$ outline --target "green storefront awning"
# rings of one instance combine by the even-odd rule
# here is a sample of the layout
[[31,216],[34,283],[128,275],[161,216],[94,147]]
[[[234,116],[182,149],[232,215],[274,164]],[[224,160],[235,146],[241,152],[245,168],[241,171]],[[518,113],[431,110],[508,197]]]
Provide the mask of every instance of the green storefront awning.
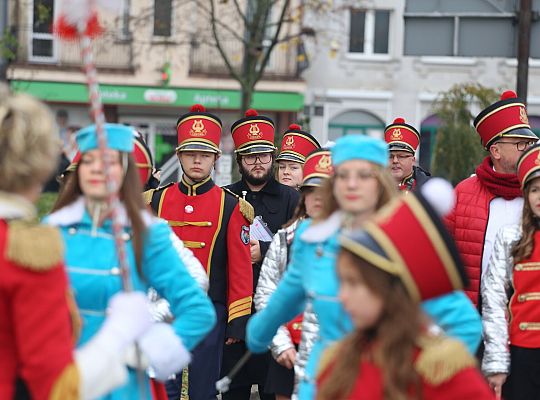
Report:
[[[213,109],[239,109],[241,102],[241,93],[237,90],[219,90],[188,88],[129,86],[102,84],[100,89],[103,104],[185,107],[198,103]],[[81,103],[88,103],[88,94],[86,85],[79,83],[52,82],[19,80],[12,80],[11,84],[12,90],[30,94],[42,100],[50,102]],[[300,93],[288,92],[276,92],[256,91],[253,97],[252,106],[257,109],[279,111],[301,111],[304,106],[304,95]]]

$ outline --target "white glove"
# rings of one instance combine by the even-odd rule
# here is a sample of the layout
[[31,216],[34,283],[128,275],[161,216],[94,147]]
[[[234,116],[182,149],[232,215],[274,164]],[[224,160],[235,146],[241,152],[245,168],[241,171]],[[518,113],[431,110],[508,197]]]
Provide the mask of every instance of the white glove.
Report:
[[165,323],[156,323],[137,341],[142,352],[148,359],[151,367],[155,374],[155,378],[159,381],[165,381],[173,374],[178,372],[188,365],[191,359],[190,353],[184,346],[181,340],[175,333],[170,325]]
[[109,302],[107,312],[107,317],[97,335],[104,337],[112,350],[121,351],[131,344],[152,326],[152,317],[150,312],[149,303],[145,293],[138,291],[134,292],[121,292],[114,295]]

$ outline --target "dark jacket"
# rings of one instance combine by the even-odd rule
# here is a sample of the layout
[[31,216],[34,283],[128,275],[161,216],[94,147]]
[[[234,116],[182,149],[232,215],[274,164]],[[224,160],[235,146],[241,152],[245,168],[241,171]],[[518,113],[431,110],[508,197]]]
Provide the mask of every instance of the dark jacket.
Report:
[[[288,186],[279,183],[272,177],[264,187],[259,192],[252,192],[246,183],[243,179],[225,187],[239,196],[243,198],[245,193],[245,198],[254,208],[255,216],[261,216],[263,220],[267,225],[271,232],[274,234],[286,223],[292,218],[300,196],[296,190]],[[269,247],[270,242],[260,242],[261,253],[263,260]],[[254,288],[258,280],[261,263],[254,264]]]
[[400,190],[405,191],[417,190],[417,188],[421,187],[425,182],[431,178],[431,174],[427,171],[418,166],[413,166],[412,174],[402,180],[398,187]]

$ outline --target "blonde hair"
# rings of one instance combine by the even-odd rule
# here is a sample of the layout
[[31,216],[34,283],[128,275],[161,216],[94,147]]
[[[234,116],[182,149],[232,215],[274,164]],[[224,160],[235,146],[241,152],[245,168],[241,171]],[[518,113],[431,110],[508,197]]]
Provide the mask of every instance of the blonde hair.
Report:
[[5,85],[0,85],[0,190],[18,193],[28,188],[34,184],[42,184],[50,177],[56,167],[61,148],[60,140],[55,132],[53,118],[47,107],[39,101],[25,94],[12,94]]
[[[387,168],[384,168],[377,164],[373,164],[373,167],[377,173],[376,178],[379,184],[379,195],[376,208],[378,210],[387,203],[399,193],[395,181]],[[339,206],[333,192],[335,181],[335,174],[330,178],[325,180],[325,182],[321,185],[320,192],[323,197],[322,203],[323,205],[322,213],[320,217],[321,220],[327,219],[332,213],[339,209]]]

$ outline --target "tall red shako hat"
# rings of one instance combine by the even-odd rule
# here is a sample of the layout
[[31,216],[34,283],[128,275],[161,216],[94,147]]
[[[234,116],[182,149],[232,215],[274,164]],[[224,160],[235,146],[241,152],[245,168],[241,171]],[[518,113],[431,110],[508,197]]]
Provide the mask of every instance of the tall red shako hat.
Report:
[[414,127],[406,123],[404,118],[396,118],[392,124],[388,125],[385,129],[384,137],[389,146],[389,151],[406,151],[415,154],[420,142],[420,134]]
[[374,266],[400,279],[413,300],[422,301],[466,287],[467,279],[462,262],[455,244],[438,215],[445,215],[453,206],[454,198],[452,185],[439,178],[433,178],[422,187],[420,192],[412,192],[398,197],[379,210],[372,220],[364,225],[362,229],[344,233],[340,238],[340,246]]
[[216,153],[221,153],[219,147],[222,128],[222,121],[216,116],[207,112],[205,107],[199,104],[196,104],[191,107],[189,112],[181,116],[177,122],[178,146],[176,152],[189,151],[200,151]]
[[316,149],[307,156],[303,170],[304,175],[300,188],[313,187],[317,187],[321,185],[324,180],[331,177],[334,171],[333,168],[330,149]]
[[500,100],[489,106],[478,114],[474,121],[474,126],[481,138],[482,144],[486,150],[497,140],[503,137],[514,137],[537,140],[537,136],[531,131],[525,106],[523,102],[517,96],[515,92],[511,91],[506,91],[501,94]]
[[312,135],[307,132],[302,130],[301,126],[297,124],[291,124],[288,129],[284,134],[281,144],[281,150],[276,159],[276,161],[292,161],[304,164],[306,160],[307,155],[313,151],[321,147],[317,140]]
[[245,112],[245,117],[235,122],[231,127],[231,131],[235,147],[235,152],[240,155],[269,152],[274,152],[276,149],[274,142],[275,129],[273,121],[267,117],[259,115],[255,109],[250,109]]
[[524,189],[525,185],[531,180],[535,178],[540,176],[540,144],[536,144],[532,146],[523,153],[520,158],[517,165],[517,175],[521,185],[521,188]]
[[133,155],[139,175],[141,182],[143,186],[147,184],[152,174],[153,166],[153,162],[150,150],[142,137],[139,132],[134,131],[134,146]]

